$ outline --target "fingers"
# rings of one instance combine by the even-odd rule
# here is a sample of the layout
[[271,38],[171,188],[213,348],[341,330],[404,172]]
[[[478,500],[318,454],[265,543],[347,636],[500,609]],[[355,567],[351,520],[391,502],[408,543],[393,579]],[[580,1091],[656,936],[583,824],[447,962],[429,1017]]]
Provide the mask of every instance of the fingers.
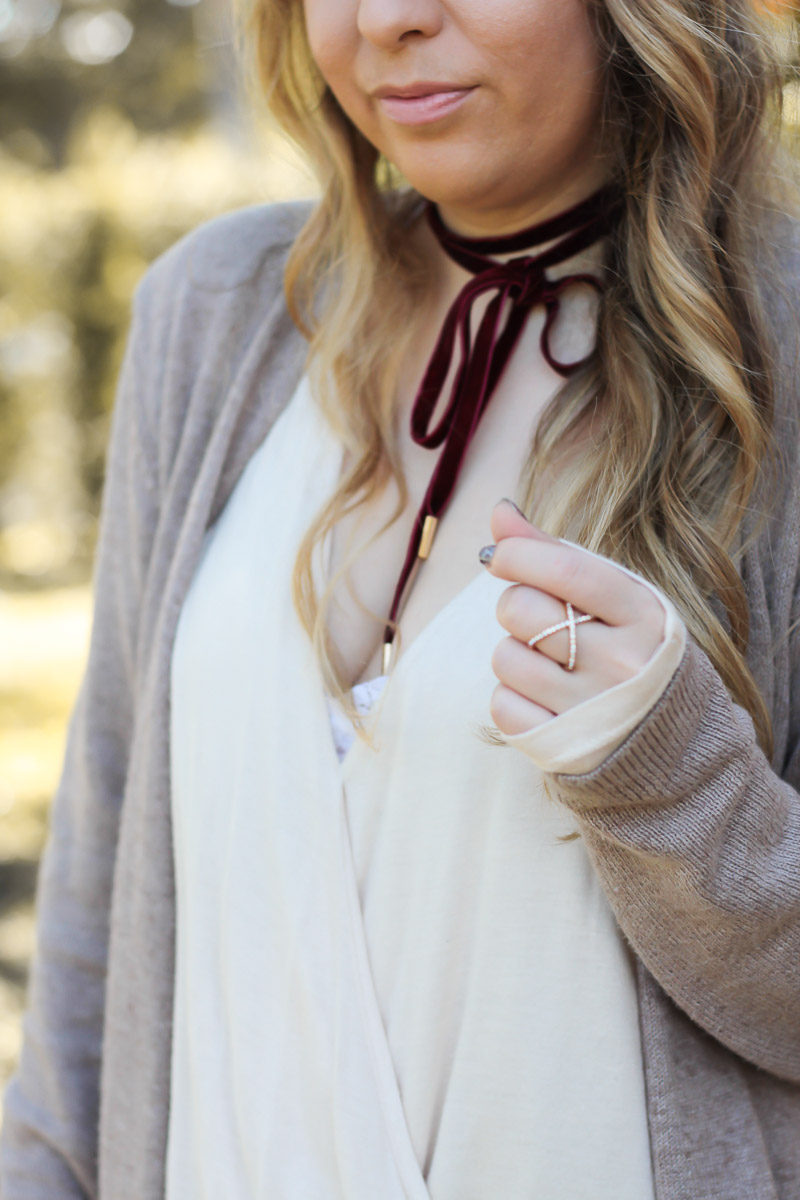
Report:
[[[493,575],[510,583],[497,602],[497,620],[510,635],[496,646],[491,665],[499,681],[491,707],[497,726],[505,733],[523,732],[632,677],[648,661],[662,636],[666,612],[656,590],[628,571],[601,556],[553,538],[536,529],[509,502],[499,502],[493,510],[491,526],[496,545],[481,551],[481,560]],[[574,626],[576,658],[570,661],[570,629],[565,625],[568,602],[582,621]],[[532,647],[528,643],[543,632],[545,636]]]
[[538,529],[529,522],[510,499],[505,498],[493,506],[490,522],[491,533],[495,542],[510,536],[525,536],[537,541],[551,541],[555,540],[549,535]]
[[511,735],[525,732],[548,721],[554,714],[542,706],[531,701],[503,684],[498,684],[493,693],[490,708],[491,718],[502,733]]
[[488,568],[494,576],[542,590],[562,602],[568,600],[580,611],[594,615],[610,626],[635,625],[657,616],[658,602],[648,589],[610,563],[587,552],[559,541],[534,540],[523,536],[510,536],[499,540]]
[[[523,584],[515,584],[507,588],[501,595],[497,603],[496,612],[498,621],[506,631],[521,642],[527,643],[536,635],[567,620],[565,604],[546,593]],[[569,661],[570,647],[569,630],[565,628],[550,635],[536,643],[536,650],[564,666]],[[579,647],[584,643],[589,632],[587,622],[581,621],[576,627],[575,633]],[[575,609],[574,617],[579,618],[582,614]],[[595,630],[590,636],[593,643]],[[591,622],[599,626],[601,622]]]
[[492,669],[500,682],[530,702],[551,713],[557,715],[592,695],[596,689],[593,673],[580,672],[568,673],[558,663],[528,647],[513,637],[507,637],[498,642],[492,657]]

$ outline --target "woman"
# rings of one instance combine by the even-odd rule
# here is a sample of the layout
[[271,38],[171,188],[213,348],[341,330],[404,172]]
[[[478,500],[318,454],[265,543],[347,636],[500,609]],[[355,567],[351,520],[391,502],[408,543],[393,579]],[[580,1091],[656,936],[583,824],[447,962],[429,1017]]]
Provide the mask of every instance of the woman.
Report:
[[324,194],[318,206],[256,206],[206,224],[163,255],[139,285],[114,417],[95,581],[96,607],[89,664],[72,720],[39,891],[39,938],[20,1068],[7,1093],[1,1181],[4,1198],[210,1196],[784,1198],[800,1195],[800,769],[798,696],[797,225],[767,193],[781,161],[770,137],[778,74],[744,0],[343,0],[260,0],[248,22],[271,105],[318,165]]

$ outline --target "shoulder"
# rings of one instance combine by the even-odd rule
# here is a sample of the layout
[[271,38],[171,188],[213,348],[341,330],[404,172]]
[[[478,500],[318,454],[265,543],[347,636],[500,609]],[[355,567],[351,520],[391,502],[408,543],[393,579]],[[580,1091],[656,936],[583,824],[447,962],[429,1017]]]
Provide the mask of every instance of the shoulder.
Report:
[[754,228],[753,283],[761,301],[769,362],[773,378],[775,406],[773,419],[775,432],[785,451],[797,444],[800,431],[800,305],[800,216],[790,211],[766,208]]
[[775,324],[775,332],[796,335],[800,321],[800,308],[797,303],[800,296],[800,216],[790,212],[774,209],[765,211],[755,231],[755,282],[761,294],[768,319]]
[[135,286],[132,301],[130,341],[139,360],[146,360],[149,391],[158,392],[166,378],[183,380],[197,375],[201,364],[213,363],[215,371],[225,376],[245,352],[257,330],[266,339],[284,340],[294,329],[286,307],[283,284],[285,263],[292,244],[314,208],[311,200],[245,206],[206,220],[179,238],[151,262]]
[[758,486],[750,500],[746,526],[756,528],[758,534],[754,548],[760,561],[760,573],[768,585],[769,604],[778,615],[783,587],[788,583],[793,588],[800,575],[800,467],[800,272],[800,218],[791,212],[768,208],[754,230],[757,252],[753,258],[754,280],[763,308],[770,366],[774,388],[774,405],[771,446],[761,469]]
[[273,204],[257,204],[231,211],[202,223],[174,244],[162,258],[162,266],[183,266],[196,286],[209,290],[227,290],[250,282],[277,260],[283,260],[312,210],[312,201],[293,201]]
[[136,289],[135,299],[137,303],[159,304],[165,297],[174,300],[179,293],[192,290],[208,293],[225,293],[263,282],[268,286],[281,278],[288,251],[313,209],[313,201],[291,201],[271,204],[253,204],[210,218],[183,235],[157,257],[145,271]]
[[306,354],[306,342],[291,320],[284,297],[283,276],[288,251],[313,208],[310,202],[250,205],[207,220],[179,238],[147,267],[134,291],[128,340],[130,368],[136,381],[136,403],[140,421],[159,464],[160,475],[171,471],[183,440],[197,438],[196,455],[203,454],[203,441],[222,413],[222,399],[235,390],[243,396],[270,389],[279,396],[289,392]]

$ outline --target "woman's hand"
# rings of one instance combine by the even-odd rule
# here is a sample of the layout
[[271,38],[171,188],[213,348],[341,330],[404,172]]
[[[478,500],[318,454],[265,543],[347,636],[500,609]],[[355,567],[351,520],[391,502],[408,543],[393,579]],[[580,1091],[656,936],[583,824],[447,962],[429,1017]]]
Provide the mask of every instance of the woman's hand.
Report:
[[[491,716],[500,731],[510,735],[525,732],[580,703],[633,676],[649,660],[663,637],[665,615],[656,595],[612,564],[553,538],[532,526],[510,501],[500,501],[493,510],[490,524],[496,547],[487,568],[493,575],[513,582],[501,595],[496,608],[498,621],[510,635],[499,642],[492,657],[492,668],[499,681],[491,700]],[[595,619],[576,625],[577,650],[573,671],[567,671],[570,644],[568,629],[549,635],[532,648],[526,642],[542,631],[566,619],[566,601],[572,604],[576,617],[588,612]]]

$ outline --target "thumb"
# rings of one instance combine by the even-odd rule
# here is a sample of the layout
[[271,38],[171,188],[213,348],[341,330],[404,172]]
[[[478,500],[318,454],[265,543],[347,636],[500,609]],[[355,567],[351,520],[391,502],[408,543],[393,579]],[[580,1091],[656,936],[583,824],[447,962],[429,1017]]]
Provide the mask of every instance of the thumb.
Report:
[[531,524],[511,500],[504,498],[493,507],[490,525],[492,536],[495,543],[506,537],[516,536],[527,537],[538,540],[551,541],[555,540]]

